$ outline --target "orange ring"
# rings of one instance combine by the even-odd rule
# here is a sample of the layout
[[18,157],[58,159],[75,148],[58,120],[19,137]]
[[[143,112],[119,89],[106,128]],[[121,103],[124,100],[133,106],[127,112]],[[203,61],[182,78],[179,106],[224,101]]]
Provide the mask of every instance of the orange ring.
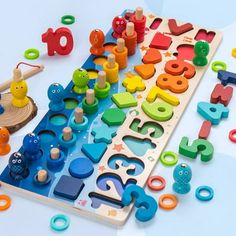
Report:
[[[176,196],[175,196],[172,194],[164,194],[160,196],[159,200],[159,204],[160,208],[167,210],[171,210],[175,208],[177,205],[178,200],[177,200]],[[170,204],[165,204],[164,201],[166,199],[169,199],[174,203]]]
[[[159,191],[164,189],[166,185],[166,182],[164,178],[160,176],[153,176],[148,178],[148,182],[147,183],[149,188],[154,191]],[[155,185],[153,185],[154,180],[155,181],[159,181],[161,184],[157,186]]]
[[0,205],[0,211],[4,211],[8,209],[11,205],[11,198],[9,196],[5,195],[0,195],[0,201],[4,201],[7,202],[3,205]]

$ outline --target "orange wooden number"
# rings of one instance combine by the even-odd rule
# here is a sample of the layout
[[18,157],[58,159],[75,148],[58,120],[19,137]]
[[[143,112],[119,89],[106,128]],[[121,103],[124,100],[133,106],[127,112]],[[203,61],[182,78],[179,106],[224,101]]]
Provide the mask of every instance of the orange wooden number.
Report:
[[195,76],[196,71],[194,66],[182,60],[178,59],[174,60],[172,60],[168,61],[165,65],[165,69],[166,73],[176,76],[183,75],[186,79],[190,79]]
[[175,76],[168,74],[163,74],[159,75],[156,82],[157,86],[158,86],[163,89],[167,89],[171,91],[172,92],[177,93],[181,93],[185,92],[188,88],[188,81],[185,77],[181,76]]

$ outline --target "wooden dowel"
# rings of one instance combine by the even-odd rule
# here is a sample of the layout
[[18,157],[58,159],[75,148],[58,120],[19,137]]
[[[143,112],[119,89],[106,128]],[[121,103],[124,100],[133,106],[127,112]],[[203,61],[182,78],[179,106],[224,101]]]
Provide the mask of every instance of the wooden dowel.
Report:
[[123,52],[124,50],[125,44],[125,40],[123,38],[119,38],[117,41],[117,51],[119,52]]
[[106,87],[106,72],[104,71],[99,71],[98,76],[98,88],[102,89]]
[[109,54],[107,60],[107,64],[108,62],[107,66],[110,68],[114,68],[115,66],[115,55],[113,54]]
[[86,92],[86,102],[89,106],[90,105],[94,104],[95,96],[94,90],[92,89],[88,89]]
[[38,170],[37,179],[38,181],[42,183],[46,181],[48,177],[48,174],[46,170],[40,170],[39,172]]
[[56,160],[60,157],[60,150],[57,148],[52,148],[50,152],[50,155],[51,159]]
[[83,123],[83,109],[78,107],[77,107],[74,112],[75,118],[75,122],[76,124],[80,124]]
[[[39,69],[38,67],[35,67],[24,72],[23,73],[23,79],[27,79],[40,72],[44,69],[44,66],[43,65],[39,65]],[[1,84],[0,85],[0,92],[4,91],[5,90],[10,88],[10,84],[12,83],[12,79],[9,80]]]
[[128,36],[132,36],[134,33],[134,24],[132,22],[128,22],[130,23],[127,23],[126,28],[126,35]]
[[143,8],[139,7],[137,7],[135,13],[136,20],[141,20],[143,16]]
[[15,68],[13,71],[13,80],[16,82],[20,82],[23,78],[21,70],[19,68]]
[[64,141],[70,141],[72,138],[72,129],[69,127],[65,127],[63,130],[63,137]]

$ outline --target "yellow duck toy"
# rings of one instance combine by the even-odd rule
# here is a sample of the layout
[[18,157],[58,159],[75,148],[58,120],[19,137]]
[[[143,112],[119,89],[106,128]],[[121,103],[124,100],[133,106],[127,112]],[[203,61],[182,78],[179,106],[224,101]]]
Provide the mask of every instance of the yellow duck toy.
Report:
[[19,68],[15,68],[13,72],[13,80],[11,83],[10,87],[10,91],[13,97],[12,101],[12,105],[15,107],[22,108],[26,106],[29,102],[29,98],[27,97],[28,87],[26,82],[23,77],[20,69]]

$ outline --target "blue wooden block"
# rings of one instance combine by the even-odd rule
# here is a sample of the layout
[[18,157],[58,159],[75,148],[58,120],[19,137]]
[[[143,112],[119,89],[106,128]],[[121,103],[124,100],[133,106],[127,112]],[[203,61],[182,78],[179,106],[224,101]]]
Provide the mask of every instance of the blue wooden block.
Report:
[[103,124],[99,127],[97,127],[93,128],[92,133],[93,137],[94,135],[94,140],[96,143],[100,142],[104,142],[109,144],[112,143],[112,139],[115,135],[116,137],[116,128],[110,127],[109,127],[105,124]]
[[72,176],[76,178],[86,178],[90,176],[93,172],[94,170],[93,163],[87,158],[83,157],[79,157],[71,162],[69,167],[69,171],[71,175]]
[[70,176],[62,175],[55,188],[53,193],[58,196],[72,200],[76,200],[80,193],[84,187],[84,184],[82,180]]
[[224,70],[219,70],[218,73],[217,77],[221,80],[222,85],[226,86],[229,83],[236,84],[236,73],[229,72]]
[[81,149],[84,154],[91,159],[94,163],[98,163],[104,154],[107,149],[107,144],[103,143],[92,143],[90,144],[83,144]]
[[138,208],[138,209],[135,214],[135,217],[140,221],[145,222],[152,219],[155,215],[158,208],[158,206],[156,200],[152,197],[146,194],[143,188],[137,185],[132,185],[128,187],[127,187],[124,192],[122,196],[122,203],[125,207],[126,206],[130,205],[134,198],[135,200],[134,206]]
[[211,121],[211,122],[213,125],[217,125],[219,124],[221,119],[226,118],[227,118],[229,113],[229,109],[222,104],[215,104],[207,102],[199,102],[197,108],[197,112],[205,119]]

